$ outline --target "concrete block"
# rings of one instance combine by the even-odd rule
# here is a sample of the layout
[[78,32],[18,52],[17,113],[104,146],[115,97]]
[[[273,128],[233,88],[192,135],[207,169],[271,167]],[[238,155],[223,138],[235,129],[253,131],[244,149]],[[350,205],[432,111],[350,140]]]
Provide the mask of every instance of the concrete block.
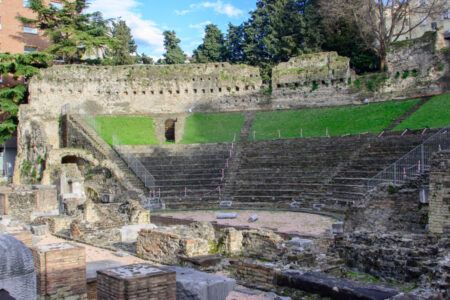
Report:
[[231,213],[216,213],[216,218],[219,219],[235,219],[237,217],[237,213],[233,212]]
[[32,224],[31,228],[31,232],[35,235],[39,236],[43,236],[47,234],[47,225],[45,224],[46,225],[41,225],[33,226]]
[[255,214],[251,216],[248,220],[248,222],[252,223],[257,221],[259,218],[257,214]]
[[232,291],[235,285],[235,280],[233,279],[198,271],[191,269],[174,266],[170,266],[169,269],[176,272],[177,290],[177,300],[208,300],[212,299],[217,300],[225,300],[230,292]]
[[343,226],[343,222],[337,222],[332,224],[332,230],[333,234],[343,233],[344,231]]
[[219,205],[221,209],[222,208],[231,208],[232,206],[232,201],[221,201]]
[[137,241],[138,234],[141,229],[153,229],[157,227],[156,225],[152,224],[138,224],[136,225],[130,225],[124,226],[120,229],[121,237],[121,241],[125,243],[132,243]]

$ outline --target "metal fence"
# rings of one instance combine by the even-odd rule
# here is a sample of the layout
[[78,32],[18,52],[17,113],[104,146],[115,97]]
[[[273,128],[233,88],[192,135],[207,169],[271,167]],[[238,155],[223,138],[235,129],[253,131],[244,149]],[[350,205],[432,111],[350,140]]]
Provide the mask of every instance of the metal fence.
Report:
[[113,134],[112,137],[112,147],[118,154],[127,164],[130,169],[138,176],[147,188],[151,191],[155,189],[155,179],[140,161],[134,155],[126,153],[120,150],[120,148],[123,144],[117,136]]
[[450,149],[450,126],[447,126],[426,140],[420,145],[416,147],[394,163],[380,172],[372,178],[368,180],[367,184],[368,188],[372,188],[383,182],[392,182],[395,184],[401,184],[418,176],[430,168],[430,159],[433,153],[440,151]]

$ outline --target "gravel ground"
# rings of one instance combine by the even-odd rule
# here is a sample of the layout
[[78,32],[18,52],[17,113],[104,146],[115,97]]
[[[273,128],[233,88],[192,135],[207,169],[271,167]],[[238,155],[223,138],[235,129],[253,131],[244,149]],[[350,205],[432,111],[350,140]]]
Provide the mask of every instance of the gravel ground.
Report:
[[[330,227],[333,222],[332,218],[319,215],[305,213],[291,212],[254,211],[246,211],[236,210],[237,215],[237,219],[216,219],[216,215],[217,211],[197,211],[175,212],[168,213],[163,215],[176,217],[177,218],[191,218],[197,221],[216,221],[221,224],[238,225],[246,225],[252,228],[267,227],[276,228],[281,232],[297,231],[302,233],[317,234],[323,233],[325,229]],[[259,219],[253,223],[249,223],[248,220],[254,213],[258,215]],[[225,211],[229,213],[233,211]]]

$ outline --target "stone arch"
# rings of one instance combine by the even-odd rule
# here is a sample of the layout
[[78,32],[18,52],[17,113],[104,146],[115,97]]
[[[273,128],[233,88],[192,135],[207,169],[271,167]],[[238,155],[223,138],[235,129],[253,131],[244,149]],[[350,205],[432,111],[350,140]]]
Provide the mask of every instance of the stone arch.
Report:
[[165,122],[165,137],[167,142],[175,142],[175,124],[177,120],[175,119],[167,119]]

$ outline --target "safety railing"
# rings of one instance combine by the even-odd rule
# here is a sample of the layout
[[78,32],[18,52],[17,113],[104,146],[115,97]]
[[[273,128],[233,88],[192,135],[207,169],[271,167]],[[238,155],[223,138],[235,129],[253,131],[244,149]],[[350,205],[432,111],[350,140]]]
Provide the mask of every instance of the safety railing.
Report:
[[367,188],[372,188],[383,182],[392,182],[395,184],[401,184],[420,175],[430,168],[430,161],[432,154],[439,151],[450,149],[450,125],[438,131],[437,133],[427,139],[420,145],[416,147],[406,154],[401,158],[367,181]]
[[155,185],[155,179],[140,161],[133,155],[120,150],[120,148],[123,144],[118,137],[114,134],[112,134],[112,146],[113,148],[123,160],[127,163],[128,167],[132,170],[150,191],[154,191]]

